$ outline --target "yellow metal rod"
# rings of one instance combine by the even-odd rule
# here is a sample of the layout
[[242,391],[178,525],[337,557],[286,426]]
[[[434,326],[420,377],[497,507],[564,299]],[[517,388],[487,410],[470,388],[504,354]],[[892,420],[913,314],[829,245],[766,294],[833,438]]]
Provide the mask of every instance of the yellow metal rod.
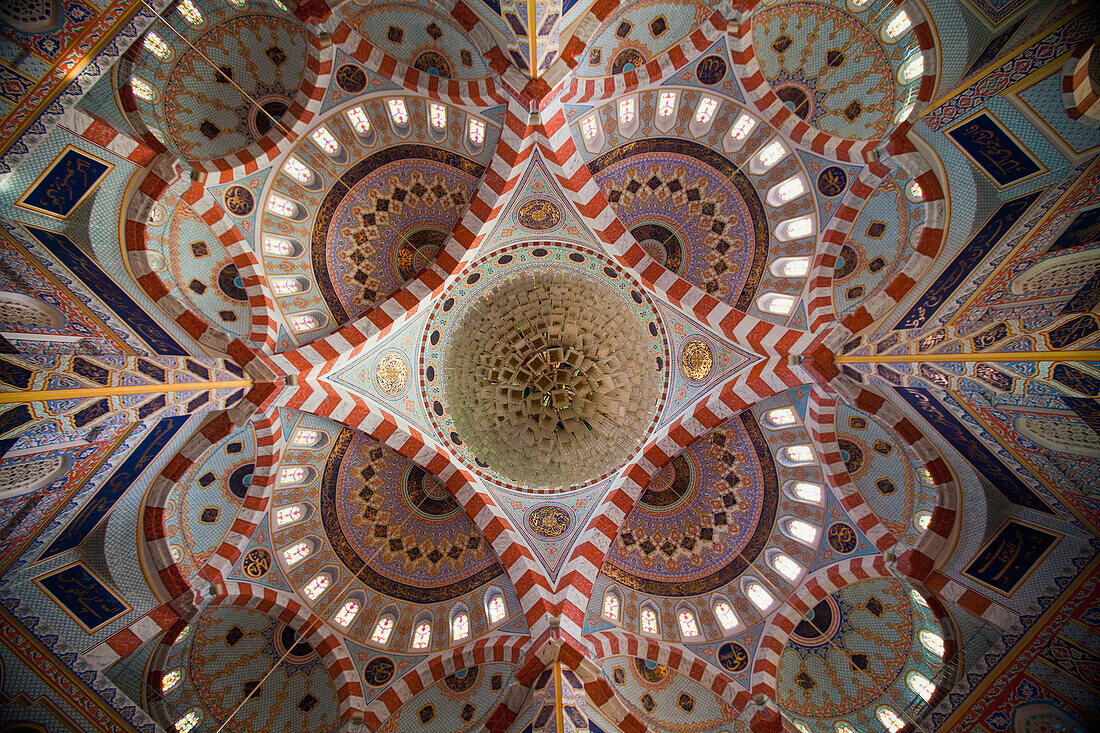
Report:
[[1100,361],[1100,350],[1090,351],[1043,351],[982,353],[893,355],[837,356],[834,363],[841,364],[872,363],[928,363],[961,362],[1021,362],[1030,361],[1053,362],[1075,362]]
[[0,404],[39,402],[50,400],[87,398],[120,395],[145,394],[153,394],[186,391],[207,390],[240,387],[252,387],[253,381],[247,378],[238,380],[148,385],[134,385],[63,389],[8,392],[0,392]]
[[555,699],[557,732],[564,733],[562,686],[561,663],[557,659],[554,662],[555,686]]
[[536,18],[535,0],[527,0],[527,13],[528,29],[529,51],[529,71],[531,79],[537,78],[537,65],[536,61],[537,51],[537,39],[535,26]]

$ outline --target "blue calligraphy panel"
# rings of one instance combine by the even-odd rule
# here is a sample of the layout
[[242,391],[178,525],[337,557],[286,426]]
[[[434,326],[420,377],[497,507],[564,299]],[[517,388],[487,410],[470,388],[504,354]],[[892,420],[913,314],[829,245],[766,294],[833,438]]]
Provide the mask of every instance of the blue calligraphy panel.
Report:
[[999,187],[1005,187],[1041,172],[1043,168],[989,113],[984,111],[946,133]]
[[991,542],[985,546],[964,570],[963,574],[1009,597],[1023,581],[1037,566],[1061,537],[1031,525],[1012,520],[1004,525]]
[[67,218],[78,205],[86,198],[114,166],[67,145],[63,152],[23,197],[17,202],[19,206],[60,218]]
[[921,328],[952,295],[955,291],[1041,195],[1042,191],[1035,191],[1024,196],[1002,203],[994,213],[940,274],[928,289],[895,326],[893,330],[900,330]]
[[1096,207],[1078,213],[1072,222],[1058,237],[1047,251],[1052,252],[1083,246],[1092,245],[1100,241],[1100,207]]
[[1044,501],[1013,472],[1002,463],[999,458],[934,396],[926,390],[898,386],[894,388],[918,413],[942,435],[947,443],[951,445],[1010,502],[1047,514],[1055,514]]
[[76,548],[91,532],[107,514],[147,467],[160,453],[168,442],[179,430],[187,420],[187,415],[162,418],[155,424],[137,447],[104,483],[51,543],[39,559],[45,559]]
[[66,609],[81,626],[89,633],[93,633],[121,615],[129,611],[129,607],[121,600],[83,564],[79,562],[39,578],[35,581],[53,600]]
[[95,293],[117,314],[150,346],[160,355],[187,355],[187,351],[118,285],[111,276],[102,270],[97,262],[93,259],[64,234],[24,224],[27,231],[40,242],[91,291]]

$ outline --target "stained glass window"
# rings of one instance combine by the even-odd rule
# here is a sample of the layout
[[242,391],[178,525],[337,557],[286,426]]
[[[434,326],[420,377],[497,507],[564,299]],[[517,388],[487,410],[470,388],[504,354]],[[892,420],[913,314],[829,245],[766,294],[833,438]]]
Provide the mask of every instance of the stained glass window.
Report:
[[160,59],[167,60],[171,55],[171,50],[167,43],[155,32],[150,31],[145,35],[144,42],[144,47]]
[[188,23],[194,26],[199,26],[204,22],[204,18],[201,12],[196,6],[192,0],[181,0],[176,9],[185,19]]
[[412,649],[419,649],[427,648],[430,642],[431,636],[431,625],[427,621],[417,626],[414,635]]
[[794,720],[794,724],[799,733],[814,733],[809,727],[802,723]]
[[695,121],[701,124],[705,124],[709,122],[713,116],[718,106],[718,100],[710,97],[703,97],[698,106],[695,117]]
[[370,129],[370,122],[362,106],[358,106],[347,110],[346,115],[356,132],[360,134],[366,134]]
[[263,241],[263,248],[266,253],[278,256],[290,256],[293,251],[291,243],[287,240],[276,237],[265,237]]
[[727,631],[736,627],[739,622],[732,608],[726,602],[720,602],[714,605],[714,612],[717,619],[722,628]]
[[307,557],[311,553],[311,548],[309,542],[301,541],[287,548],[283,551],[284,559],[288,565],[293,565]]
[[377,644],[386,645],[394,627],[393,617],[385,616],[378,620],[371,637],[371,641]]
[[904,85],[916,79],[922,75],[924,71],[924,57],[922,53],[917,53],[908,60],[903,66],[900,72],[900,80]]
[[604,598],[603,609],[603,615],[606,617],[617,621],[620,616],[620,602],[617,596],[612,593],[607,593]]
[[271,0],[272,3],[278,8],[284,12],[288,12],[287,6],[280,0]]
[[191,625],[187,624],[175,639],[172,643],[174,645],[179,643],[185,639],[189,634],[191,630]]
[[899,124],[908,118],[914,107],[914,103],[910,102],[905,105],[897,114],[894,119],[894,124]]
[[161,679],[161,692],[166,693],[178,685],[182,678],[182,670],[178,668],[170,671],[164,674]]
[[149,130],[158,141],[162,144],[167,145],[167,139],[164,133],[158,128],[150,126]]
[[773,559],[773,565],[777,571],[789,580],[793,581],[797,579],[802,571],[802,567],[796,562],[788,556],[784,554],[776,554]]
[[247,5],[247,0],[228,0],[229,3],[238,8],[243,8]]
[[927,608],[929,605],[927,601],[921,593],[914,589],[910,591],[911,597],[917,604]]
[[877,709],[876,714],[877,718],[889,733],[898,733],[904,727],[904,723],[896,712],[891,708],[883,706]]
[[470,141],[476,145],[483,143],[486,127],[483,121],[475,119],[471,119],[469,122],[468,131]]
[[289,466],[281,470],[279,480],[281,484],[287,484],[300,483],[305,479],[306,473],[306,468],[302,466]]
[[309,447],[315,445],[320,439],[321,434],[319,431],[310,429],[297,429],[292,440],[292,444],[297,447]]
[[808,236],[813,233],[813,223],[812,218],[808,216],[804,216],[791,220],[786,223],[784,231],[785,235],[788,239],[796,239]]
[[805,188],[801,178],[796,176],[788,179],[779,185],[776,190],[776,197],[782,202],[788,202],[801,195],[805,192]]
[[326,127],[321,126],[312,133],[311,138],[316,145],[327,154],[334,155],[339,151],[339,145],[332,133]]
[[293,217],[297,211],[296,205],[290,200],[276,194],[271,194],[269,197],[267,207],[270,212],[286,217]]
[[939,657],[943,657],[945,648],[944,641],[942,637],[926,629],[922,629],[918,636],[921,643],[927,650]]
[[760,151],[757,156],[757,160],[762,168],[767,169],[773,166],[780,160],[787,155],[787,150],[783,144],[777,140],[773,140]]
[[730,129],[730,136],[738,140],[746,138],[754,128],[756,124],[756,120],[747,114],[741,114]]
[[507,615],[506,605],[502,596],[496,594],[490,601],[488,606],[490,623],[496,623],[504,619]]
[[469,620],[468,615],[464,613],[457,614],[452,622],[452,637],[453,641],[459,641],[469,637]]
[[131,91],[138,97],[146,101],[151,102],[155,100],[156,94],[154,88],[145,80],[138,76],[132,76],[130,80]]
[[785,448],[784,451],[786,458],[793,463],[808,463],[813,461],[813,453],[811,449],[808,445],[793,445]]
[[641,611],[641,628],[644,633],[650,634],[654,634],[658,633],[658,621],[656,613],[652,609],[646,608]]
[[295,278],[274,278],[270,281],[273,292],[277,295],[288,295],[297,293],[301,290],[299,281]]
[[598,133],[598,123],[595,115],[590,115],[582,120],[581,125],[583,135],[585,139],[590,140],[596,137]]
[[683,637],[695,637],[699,635],[697,624],[694,615],[689,611],[681,611],[678,616],[681,633]]
[[200,721],[200,715],[198,709],[196,708],[189,711],[182,717],[175,722],[174,726],[176,733],[188,733],[198,725]]
[[767,306],[767,310],[774,314],[781,315],[785,315],[789,314],[794,304],[794,298],[787,296],[779,296],[768,299]]
[[303,511],[300,505],[297,504],[279,508],[276,512],[276,523],[278,528],[300,520],[303,515]]
[[387,103],[391,118],[396,125],[404,125],[408,123],[408,113],[404,100],[400,99],[389,99]]
[[817,534],[817,527],[802,520],[796,520],[789,521],[788,529],[792,536],[796,539],[808,545],[812,545],[816,540]]
[[796,418],[793,409],[789,407],[772,409],[765,414],[765,421],[774,426],[779,427],[792,425],[796,422]]
[[905,10],[901,10],[890,19],[885,27],[885,38],[892,41],[897,39],[911,27],[912,23]]
[[936,685],[928,678],[919,672],[913,671],[908,673],[906,681],[908,686],[926,702],[930,700],[936,689]]
[[929,510],[919,510],[914,514],[913,523],[915,528],[921,531],[927,530],[930,525],[932,514]]
[[809,258],[791,258],[784,263],[782,267],[782,274],[786,277],[804,277],[808,272],[810,263]]
[[635,112],[635,101],[633,97],[626,97],[619,100],[618,105],[618,118],[621,125],[628,125],[634,120]]
[[838,722],[834,724],[834,729],[835,733],[856,733],[855,729],[847,723],[842,722]]
[[909,183],[907,190],[908,196],[915,201],[922,201],[924,196],[922,187],[915,179]]
[[348,627],[353,621],[359,610],[359,604],[353,600],[348,600],[334,618],[334,622],[343,627]]
[[432,102],[429,105],[429,116],[432,127],[438,130],[444,129],[446,125],[447,115],[446,107],[442,104]]
[[674,111],[676,99],[676,92],[662,92],[659,97],[658,106],[658,113],[659,117],[664,118],[670,117]]
[[170,545],[170,554],[174,562],[178,562],[182,559],[182,551],[179,546],[175,545]]
[[295,331],[302,332],[312,330],[318,328],[319,324],[316,318],[310,315],[296,315],[291,318],[291,324]]
[[283,165],[283,170],[294,179],[303,184],[308,184],[312,179],[312,171],[303,163],[297,158],[291,155]]
[[314,578],[303,590],[306,596],[311,600],[316,600],[326,590],[331,580],[327,574],[321,574]]
[[759,583],[749,583],[746,588],[747,594],[751,602],[761,610],[765,610],[771,606],[774,602],[773,598]]
[[820,504],[822,499],[822,487],[818,484],[806,482],[797,482],[793,487],[796,497],[803,501],[816,504]]

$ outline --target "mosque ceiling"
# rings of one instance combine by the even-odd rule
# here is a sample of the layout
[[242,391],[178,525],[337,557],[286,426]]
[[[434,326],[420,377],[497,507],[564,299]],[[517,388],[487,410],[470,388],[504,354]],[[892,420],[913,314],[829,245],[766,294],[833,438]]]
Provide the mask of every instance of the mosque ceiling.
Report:
[[[1100,125],[1078,91],[1100,16],[1077,8],[1043,28],[1035,5],[826,0],[578,2],[185,0],[137,7],[40,2],[0,13],[0,225],[0,613],[95,689],[108,715],[142,730],[478,731],[649,730],[747,733],[786,720],[802,733],[898,732],[891,717],[945,721],[967,709],[962,695],[1012,653],[994,645],[1095,567],[1100,377],[1095,198]],[[1087,720],[1096,700],[1042,678],[1043,699],[1072,724]],[[83,59],[64,95],[55,79],[63,52]],[[1083,650],[1095,618],[1058,637]]]

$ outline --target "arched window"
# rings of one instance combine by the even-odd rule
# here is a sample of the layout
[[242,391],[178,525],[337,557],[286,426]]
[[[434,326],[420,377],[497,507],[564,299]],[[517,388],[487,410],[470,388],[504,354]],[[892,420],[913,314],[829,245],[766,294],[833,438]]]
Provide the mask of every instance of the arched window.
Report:
[[794,582],[802,573],[804,568],[798,563],[785,554],[781,553],[777,553],[772,556],[771,561],[773,568],[788,580]]
[[770,607],[775,602],[772,596],[761,584],[754,582],[749,582],[745,587],[745,591],[751,601],[759,610],[764,611]]
[[360,608],[359,603],[354,600],[348,600],[334,617],[334,621],[339,625],[346,628],[350,625],[358,613]]
[[496,624],[507,618],[507,610],[503,595],[497,594],[490,599],[488,606],[488,617],[490,624]]
[[883,26],[883,38],[889,42],[895,41],[899,38],[912,26],[912,22],[905,10],[900,10]]
[[703,96],[698,104],[694,119],[698,124],[706,124],[710,122],[719,105],[718,100],[712,97],[707,96]]
[[904,727],[904,723],[896,711],[887,706],[880,706],[876,711],[876,715],[879,721],[886,730],[890,733],[898,733]]
[[313,468],[304,466],[285,466],[280,470],[279,477],[279,485],[286,486],[301,485],[313,480],[317,472]]
[[0,292],[0,323],[9,324],[16,324],[24,328],[59,328],[65,325],[65,318],[59,311],[36,298],[19,293],[6,292]]
[[780,453],[781,462],[785,462],[789,465],[805,465],[813,462],[814,458],[813,452],[809,445],[802,444],[784,447]]
[[788,521],[785,525],[788,533],[796,540],[808,546],[813,547],[817,539],[818,531],[817,527],[803,520],[797,519],[793,519]]
[[429,120],[431,127],[437,130],[442,130],[446,127],[447,119],[447,109],[445,105],[435,102],[428,102]]
[[394,125],[399,126],[404,126],[409,123],[409,119],[407,107],[403,99],[396,98],[387,100],[387,105],[391,119]]
[[899,124],[908,118],[912,112],[915,106],[915,102],[910,101],[904,105],[895,116],[894,121],[895,124]]
[[283,257],[291,257],[296,256],[301,253],[300,248],[295,243],[283,238],[270,236],[265,236],[263,240],[263,250],[267,254]]
[[274,214],[288,218],[294,218],[298,211],[297,206],[293,201],[272,192],[269,197],[267,204],[268,211]]
[[330,584],[331,580],[329,574],[320,574],[308,583],[303,589],[304,594],[311,600],[315,600],[323,594]]
[[304,185],[308,185],[313,180],[313,174],[310,168],[304,164],[301,160],[292,155],[288,157],[283,166],[283,171],[287,173],[293,179]]
[[319,126],[311,135],[311,139],[316,146],[325,153],[330,156],[336,156],[340,150],[339,144],[333,134],[324,126]]
[[753,161],[755,166],[750,165],[750,168],[755,167],[757,172],[761,173],[771,168],[786,156],[789,152],[782,142],[773,139],[758,152]]
[[355,131],[361,135],[366,135],[370,130],[371,126],[370,121],[363,107],[357,106],[346,111],[345,115]]
[[924,71],[924,57],[922,53],[918,52],[914,54],[904,63],[899,71],[898,79],[901,84],[908,84],[921,76]]
[[145,34],[143,43],[144,47],[162,61],[166,61],[172,56],[171,47],[156,32],[150,31]]
[[322,438],[325,434],[321,430],[303,428],[299,428],[295,432],[291,441],[292,446],[296,447],[305,448],[315,447],[322,442]]
[[780,257],[775,259],[770,268],[771,272],[778,277],[799,278],[805,277],[808,273],[810,265],[810,257]]
[[732,630],[739,624],[739,620],[730,605],[724,601],[720,601],[714,605],[714,612],[715,616],[723,630],[728,631]]
[[283,552],[284,559],[288,566],[292,566],[303,560],[312,553],[312,549],[311,544],[306,541],[300,541],[284,549]]
[[480,120],[471,118],[468,125],[468,135],[470,142],[476,145],[480,145],[484,142],[486,126],[484,122]]
[[294,330],[300,333],[315,330],[321,327],[323,322],[313,313],[302,313],[291,316],[291,325]]
[[911,201],[918,202],[924,200],[924,194],[922,186],[915,179],[910,181],[906,188],[906,195]]
[[632,96],[621,98],[617,104],[619,125],[625,126],[629,125],[634,121],[635,115],[635,98]]
[[468,638],[470,631],[468,615],[464,612],[458,614],[453,618],[451,626],[452,636],[452,641],[456,642]]
[[188,733],[198,726],[202,719],[202,716],[198,708],[192,708],[183,716],[174,723],[174,727],[175,733]]
[[807,190],[805,185],[801,176],[793,176],[778,184],[769,189],[766,199],[769,204],[773,206],[779,206],[800,197],[805,194]]
[[936,685],[928,678],[919,672],[915,671],[911,671],[906,676],[906,682],[909,688],[918,695],[926,702],[929,702],[936,689]]
[[763,311],[778,315],[788,315],[795,305],[796,299],[791,296],[773,292],[761,295],[757,301],[757,306]]
[[431,624],[427,622],[422,622],[416,627],[413,638],[412,649],[423,649],[428,647],[431,639]]
[[190,634],[191,628],[191,624],[187,624],[180,632],[172,642],[173,646],[180,643],[182,641]]
[[394,626],[394,620],[392,616],[386,615],[379,618],[372,633],[371,640],[374,643],[380,645],[386,645],[392,633]]
[[811,729],[803,723],[794,720],[794,724],[799,733],[814,733]]
[[0,466],[0,499],[6,499],[35,491],[49,485],[66,474],[70,464],[68,456],[54,455],[45,458],[6,463]]
[[581,129],[583,137],[587,140],[593,140],[599,133],[597,114],[592,114],[585,118],[581,122]]
[[688,638],[699,637],[699,632],[694,614],[688,610],[681,610],[678,615],[678,620],[682,637]]
[[917,530],[923,532],[929,528],[932,517],[932,512],[925,510],[920,510],[915,512],[913,518],[913,525]]
[[182,671],[180,668],[176,668],[162,675],[161,680],[161,694],[166,693],[176,687],[182,679]]
[[921,593],[915,589],[910,590],[910,595],[914,602],[923,607],[927,608],[929,605],[927,601]]
[[612,591],[608,591],[604,596],[603,605],[603,615],[611,620],[618,621],[620,618],[621,605],[618,595]]
[[734,140],[744,140],[752,131],[756,125],[756,120],[747,114],[741,114],[730,129],[729,134]]
[[295,277],[283,277],[279,278],[272,278],[270,282],[273,293],[278,296],[292,295],[302,292],[306,289],[301,278]]
[[292,524],[301,520],[305,514],[301,504],[293,504],[287,506],[281,507],[276,510],[276,527],[283,527]]
[[134,95],[139,98],[151,103],[155,101],[156,97],[156,92],[152,85],[144,79],[136,75],[131,77],[130,82],[131,89]]
[[652,608],[647,607],[642,609],[640,619],[642,632],[648,634],[655,634],[659,633],[658,615]]
[[935,482],[931,473],[926,467],[921,467],[917,469],[917,476],[921,483],[927,486],[934,486]]
[[802,481],[793,481],[785,484],[785,489],[790,496],[797,501],[818,506],[822,505],[823,493],[823,488],[820,484]]
[[919,641],[926,650],[938,657],[943,658],[945,651],[944,641],[942,637],[927,629],[921,629],[918,635]]
[[811,236],[814,232],[814,225],[812,216],[807,215],[798,217],[781,222],[777,227],[775,232],[777,239],[783,242],[790,241]]
[[184,18],[186,22],[193,26],[197,27],[202,25],[204,21],[203,15],[192,0],[181,0],[176,9]]
[[797,422],[797,418],[793,408],[789,407],[771,409],[764,414],[764,421],[766,425],[775,428],[787,427],[793,425]]
[[834,724],[834,729],[835,733],[856,733],[856,731],[851,725],[843,721],[839,721]]
[[668,118],[672,116],[676,108],[677,94],[675,91],[666,91],[659,94],[657,114],[659,118]]

